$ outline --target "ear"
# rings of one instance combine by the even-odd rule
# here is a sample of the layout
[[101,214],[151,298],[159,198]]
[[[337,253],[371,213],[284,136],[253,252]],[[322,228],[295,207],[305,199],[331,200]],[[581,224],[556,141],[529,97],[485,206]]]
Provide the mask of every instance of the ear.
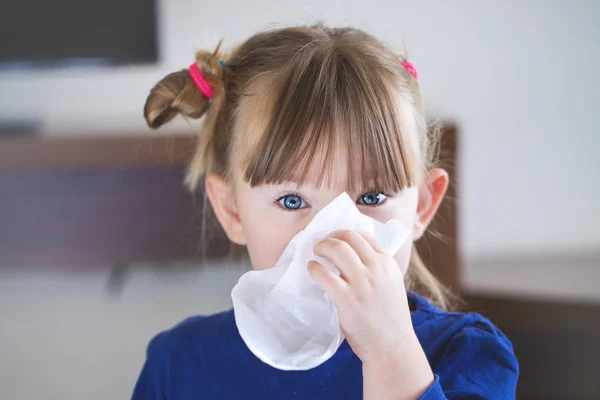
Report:
[[231,241],[239,245],[245,245],[246,241],[240,220],[233,190],[232,185],[218,174],[211,173],[206,176],[205,181],[205,186],[207,194],[220,224]]
[[417,209],[417,217],[415,221],[414,240],[421,238],[435,215],[443,199],[449,184],[449,177],[447,172],[439,168],[428,171],[425,177],[425,183],[419,191],[419,197]]

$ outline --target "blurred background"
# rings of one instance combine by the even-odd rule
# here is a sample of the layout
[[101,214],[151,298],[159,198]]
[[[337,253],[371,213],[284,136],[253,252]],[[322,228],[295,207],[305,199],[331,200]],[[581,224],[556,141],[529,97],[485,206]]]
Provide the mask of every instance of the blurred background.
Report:
[[87,399],[128,398],[143,363],[147,342],[154,334],[190,315],[215,312],[231,307],[230,290],[249,265],[233,252],[213,223],[206,228],[211,241],[202,240],[203,194],[187,194],[182,185],[184,167],[193,149],[192,127],[180,120],[156,133],[148,131],[141,110],[150,88],[166,74],[189,66],[197,49],[213,49],[221,38],[227,50],[263,28],[322,22],[332,25],[351,25],[369,31],[401,52],[403,34],[407,39],[409,56],[419,69],[421,90],[431,119],[443,123],[443,161],[456,185],[436,224],[447,240],[428,239],[419,245],[435,272],[465,298],[461,308],[481,312],[498,324],[511,338],[522,367],[518,398],[600,399],[600,221],[599,136],[600,1],[369,1],[267,1],[115,0],[100,2],[23,0],[4,5],[0,14],[0,399]]

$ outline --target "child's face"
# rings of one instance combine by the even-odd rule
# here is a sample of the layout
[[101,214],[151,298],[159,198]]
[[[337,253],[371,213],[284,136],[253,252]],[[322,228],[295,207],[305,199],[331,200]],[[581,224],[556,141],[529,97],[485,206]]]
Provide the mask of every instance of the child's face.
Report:
[[[253,268],[259,270],[273,267],[292,238],[309,224],[314,216],[341,193],[347,191],[346,176],[347,164],[344,154],[339,154],[334,158],[333,175],[327,187],[317,187],[316,180],[319,172],[317,167],[311,169],[303,185],[299,186],[293,182],[277,185],[263,185],[252,187],[242,179],[240,171],[234,171],[233,182],[230,183],[215,175],[209,175],[206,180],[207,191],[218,218],[229,238],[237,244],[246,245]],[[435,212],[447,185],[447,174],[442,170],[434,170],[441,190],[438,196],[426,192],[427,201],[422,201],[423,195],[413,188],[408,189],[396,194],[385,194],[372,191],[368,188],[348,193],[362,213],[382,222],[386,222],[392,218],[397,219],[414,228],[414,239],[420,237],[425,227]],[[410,255],[413,236],[394,257],[405,273]],[[315,166],[321,166],[316,161]]]

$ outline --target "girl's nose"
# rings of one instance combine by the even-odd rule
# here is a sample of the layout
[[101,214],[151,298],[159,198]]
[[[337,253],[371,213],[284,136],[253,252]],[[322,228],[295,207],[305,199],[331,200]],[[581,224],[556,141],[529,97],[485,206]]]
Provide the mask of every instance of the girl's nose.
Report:
[[344,191],[334,191],[328,192],[323,194],[323,196],[319,198],[317,204],[311,204],[312,208],[311,212],[303,222],[304,223],[302,229],[303,229],[313,220],[315,216],[340,195]]

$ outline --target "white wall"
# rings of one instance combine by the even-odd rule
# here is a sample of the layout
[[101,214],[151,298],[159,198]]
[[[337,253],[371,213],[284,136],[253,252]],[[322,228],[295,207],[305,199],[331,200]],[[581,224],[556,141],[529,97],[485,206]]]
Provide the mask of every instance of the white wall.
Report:
[[600,102],[600,53],[599,38],[600,2],[594,1],[369,1],[246,1],[240,0],[218,1],[161,0],[161,66],[78,71],[11,72],[0,75],[0,116],[40,118],[47,135],[82,133],[81,129],[109,134],[129,130],[134,134],[144,130],[141,107],[152,84],[165,74],[188,65],[196,48],[212,48],[222,36],[228,47],[267,26],[314,22],[319,19],[332,24],[350,24],[370,30],[400,51],[403,32],[407,35],[411,57],[419,68],[421,85],[431,115],[458,121],[461,130],[460,203],[461,243],[468,275],[481,258],[510,254],[545,253],[572,253],[580,251],[596,251],[600,244],[600,212],[597,150],[600,145],[598,106]]

